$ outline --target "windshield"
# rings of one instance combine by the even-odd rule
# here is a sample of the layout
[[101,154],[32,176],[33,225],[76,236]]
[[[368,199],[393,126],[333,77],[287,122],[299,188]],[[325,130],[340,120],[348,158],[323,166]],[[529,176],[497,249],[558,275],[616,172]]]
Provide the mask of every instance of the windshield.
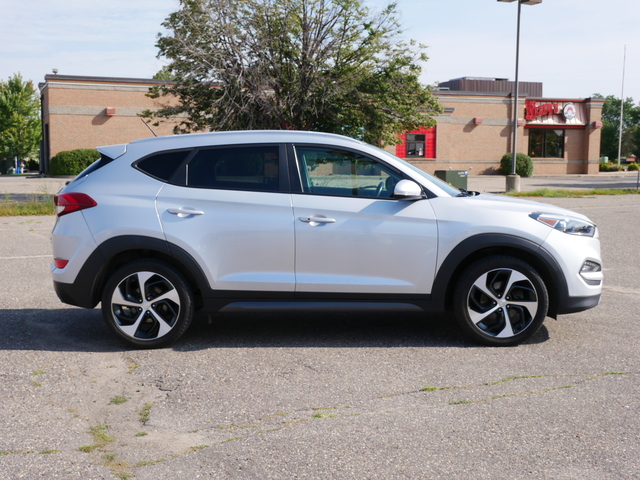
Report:
[[458,196],[462,191],[455,187],[430,174],[406,161],[394,155],[389,152],[374,146],[372,146],[382,153],[389,157],[401,162],[415,173],[443,190],[447,193],[452,196]]

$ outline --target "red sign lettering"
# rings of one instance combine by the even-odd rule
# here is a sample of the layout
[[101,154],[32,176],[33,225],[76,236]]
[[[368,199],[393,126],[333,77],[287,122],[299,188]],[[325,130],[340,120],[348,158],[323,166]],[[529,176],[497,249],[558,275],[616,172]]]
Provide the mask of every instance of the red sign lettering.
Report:
[[537,105],[537,101],[527,100],[525,106],[526,109],[525,114],[525,118],[528,120],[532,120],[540,116],[552,114],[560,114],[560,108],[558,103],[552,103]]

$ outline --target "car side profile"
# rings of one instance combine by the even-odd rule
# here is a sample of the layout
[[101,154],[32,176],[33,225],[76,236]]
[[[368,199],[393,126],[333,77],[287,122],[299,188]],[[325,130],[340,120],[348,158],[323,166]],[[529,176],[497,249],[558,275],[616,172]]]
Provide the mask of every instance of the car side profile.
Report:
[[457,189],[383,150],[340,135],[292,131],[244,131],[183,135],[142,139],[126,144],[98,148],[102,156],[55,196],[57,219],[52,235],[54,288],[62,302],[91,309],[101,302],[104,320],[116,336],[133,347],[148,348],[168,345],[184,334],[197,310],[211,311],[357,309],[438,312],[451,311],[464,334],[477,342],[495,346],[519,344],[534,335],[546,318],[595,307],[600,300],[603,279],[598,229],[587,217],[555,206]]

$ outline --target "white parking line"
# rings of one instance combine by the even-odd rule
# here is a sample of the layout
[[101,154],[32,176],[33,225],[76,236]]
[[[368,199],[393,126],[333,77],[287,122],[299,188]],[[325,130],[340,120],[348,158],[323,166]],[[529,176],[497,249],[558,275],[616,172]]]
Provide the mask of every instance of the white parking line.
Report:
[[33,255],[29,256],[16,256],[4,257],[0,257],[0,260],[19,259],[41,258],[45,258],[46,257],[50,258],[53,256],[49,255]]

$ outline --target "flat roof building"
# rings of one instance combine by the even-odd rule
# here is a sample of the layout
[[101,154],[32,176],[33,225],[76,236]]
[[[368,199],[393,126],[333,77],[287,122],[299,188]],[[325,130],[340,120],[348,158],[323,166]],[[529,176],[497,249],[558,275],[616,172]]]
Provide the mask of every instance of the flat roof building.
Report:
[[[149,88],[167,83],[163,80],[60,75],[45,75],[45,82],[39,84],[42,108],[43,138],[41,152],[41,166],[47,173],[49,160],[59,152],[81,148],[93,148],[104,145],[127,143],[133,140],[154,135],[139,115],[144,111],[160,108],[161,102],[148,96]],[[151,128],[158,135],[172,135],[175,122],[167,122]]]
[[[386,149],[431,173],[436,170],[457,169],[468,170],[470,174],[497,174],[501,157],[511,151],[513,107],[513,82],[503,79],[464,77],[440,84],[441,89],[433,91],[444,108],[444,113],[437,116],[437,125],[430,129],[422,128],[401,136],[401,143]],[[148,97],[149,88],[163,84],[164,80],[56,75],[45,75],[45,82],[39,85],[42,99],[43,143],[41,150],[41,170],[48,172],[49,159],[60,151],[122,143],[154,135],[139,115],[144,111],[158,109],[167,98],[155,99]],[[534,174],[596,174],[599,170],[600,134],[603,99],[542,98],[542,83],[521,81],[518,105],[518,150],[534,158]],[[156,135],[170,135],[179,118],[152,127]]]

